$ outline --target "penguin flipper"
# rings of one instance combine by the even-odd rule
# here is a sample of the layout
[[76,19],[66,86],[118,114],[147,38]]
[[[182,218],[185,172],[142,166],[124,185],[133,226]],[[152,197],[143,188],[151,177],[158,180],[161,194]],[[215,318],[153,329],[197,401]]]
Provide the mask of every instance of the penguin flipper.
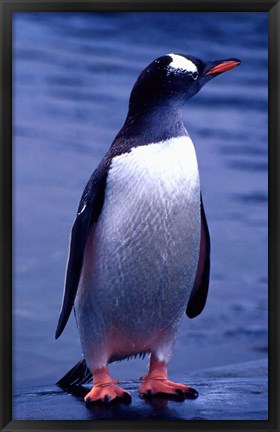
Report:
[[208,292],[210,272],[210,237],[206,218],[203,205],[202,196],[201,197],[201,234],[200,247],[199,260],[194,284],[189,300],[187,307],[186,313],[189,318],[193,318],[197,316],[201,313],[204,308],[206,301]]
[[106,180],[108,171],[106,158],[104,159],[92,175],[83,193],[79,206],[76,218],[73,225],[71,233],[68,259],[65,282],[63,301],[55,336],[56,340],[61,335],[66,325],[74,304],[75,299],[79,283],[83,263],[84,253],[90,227],[93,223],[97,221],[103,205]]

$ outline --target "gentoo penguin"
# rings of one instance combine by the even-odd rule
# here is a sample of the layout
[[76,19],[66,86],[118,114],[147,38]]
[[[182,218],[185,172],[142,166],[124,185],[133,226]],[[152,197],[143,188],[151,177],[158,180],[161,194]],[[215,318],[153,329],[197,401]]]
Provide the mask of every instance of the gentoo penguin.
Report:
[[214,77],[239,65],[240,60],[232,59],[205,62],[193,56],[172,53],[158,58],[146,67],[139,76],[131,92],[127,117],[123,126],[116,136],[109,150],[91,176],[82,195],[72,230],[71,235],[63,301],[55,338],[61,336],[73,306],[86,365],[93,376],[93,387],[85,397],[86,402],[104,401],[109,402],[115,399],[130,399],[130,395],[111,378],[108,368],[108,363],[138,355],[150,354],[149,372],[142,377],[139,393],[144,396],[164,395],[194,398],[199,394],[191,387],[168,380],[167,374],[168,364],[180,323],[185,311],[190,318],[197,316],[204,308],[208,290],[210,266],[210,239],[201,195],[199,174],[195,150],[191,139],[183,124],[182,105]]

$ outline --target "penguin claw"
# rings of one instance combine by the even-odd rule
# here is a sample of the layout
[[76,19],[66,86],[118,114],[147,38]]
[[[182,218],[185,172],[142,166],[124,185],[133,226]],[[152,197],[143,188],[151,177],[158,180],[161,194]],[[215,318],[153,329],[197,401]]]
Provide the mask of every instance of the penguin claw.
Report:
[[122,388],[117,386],[113,383],[103,386],[94,386],[89,393],[85,396],[84,400],[88,406],[90,403],[98,403],[109,404],[115,401],[122,401],[126,403],[131,403],[131,395]]
[[123,392],[122,397],[121,395],[121,400],[122,398],[124,402],[126,402],[130,403],[132,399],[131,400],[131,395],[127,392]]
[[160,380],[156,379],[146,378],[143,384],[140,385],[138,390],[141,395],[145,398],[156,397],[156,396],[161,397],[166,397],[175,398],[179,400],[194,399],[198,397],[198,392],[194,389],[186,385],[173,382],[166,379],[162,379]]
[[197,398],[199,394],[198,391],[197,391],[193,388],[189,387],[189,390],[188,391],[184,393],[185,397],[191,399],[195,399]]
[[181,389],[177,388],[176,391],[176,393],[180,396],[184,396],[184,393]]
[[102,401],[106,404],[110,402],[110,397],[107,395],[105,395]]

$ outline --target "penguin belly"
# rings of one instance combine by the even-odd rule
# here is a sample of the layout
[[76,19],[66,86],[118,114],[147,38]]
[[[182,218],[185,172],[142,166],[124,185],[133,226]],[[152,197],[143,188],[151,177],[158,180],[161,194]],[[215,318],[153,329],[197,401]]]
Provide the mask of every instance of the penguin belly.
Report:
[[94,370],[105,366],[110,362],[146,352],[152,352],[161,360],[169,359],[178,327],[185,310],[194,281],[198,262],[200,239],[200,191],[199,176],[195,151],[191,139],[185,136],[134,148],[130,152],[114,157],[108,173],[103,208],[98,220],[92,227],[86,247],[82,272],[75,304],[76,317],[84,356],[90,369]]

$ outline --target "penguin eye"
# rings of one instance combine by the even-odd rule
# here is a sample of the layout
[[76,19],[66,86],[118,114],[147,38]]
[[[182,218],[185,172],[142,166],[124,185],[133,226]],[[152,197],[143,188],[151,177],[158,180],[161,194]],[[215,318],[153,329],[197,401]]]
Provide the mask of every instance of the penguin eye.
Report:
[[194,71],[191,76],[192,76],[192,77],[195,81],[198,77],[198,72]]

